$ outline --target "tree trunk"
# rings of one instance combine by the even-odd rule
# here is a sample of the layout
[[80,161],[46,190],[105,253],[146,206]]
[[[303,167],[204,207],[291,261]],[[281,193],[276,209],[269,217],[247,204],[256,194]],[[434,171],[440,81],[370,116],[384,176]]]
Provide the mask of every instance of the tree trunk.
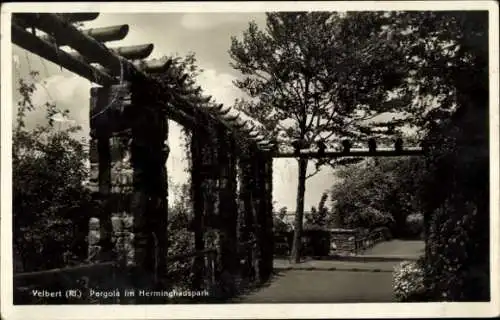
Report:
[[298,159],[298,183],[297,194],[296,211],[294,227],[294,235],[292,249],[291,257],[291,261],[296,263],[300,262],[301,240],[303,226],[304,206],[305,187],[307,168],[308,160],[304,158]]

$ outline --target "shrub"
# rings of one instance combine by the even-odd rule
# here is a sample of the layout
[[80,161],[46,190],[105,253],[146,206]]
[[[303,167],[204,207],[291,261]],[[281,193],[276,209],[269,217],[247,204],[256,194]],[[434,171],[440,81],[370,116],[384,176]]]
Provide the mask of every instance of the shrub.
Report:
[[423,214],[419,213],[414,213],[416,214],[410,214],[406,219],[406,227],[408,235],[409,236],[413,237],[420,236],[424,230],[424,218]]
[[483,226],[488,224],[481,221],[487,219],[488,211],[480,212],[473,203],[467,202],[461,206],[456,205],[457,200],[447,199],[442,208],[435,211],[431,219],[427,246],[428,254],[427,253],[426,284],[433,299],[444,301],[484,301],[489,299],[489,270],[487,244],[488,232]]
[[394,298],[400,302],[413,302],[422,301],[425,296],[424,277],[424,271],[421,265],[420,261],[404,261],[395,267],[393,282]]

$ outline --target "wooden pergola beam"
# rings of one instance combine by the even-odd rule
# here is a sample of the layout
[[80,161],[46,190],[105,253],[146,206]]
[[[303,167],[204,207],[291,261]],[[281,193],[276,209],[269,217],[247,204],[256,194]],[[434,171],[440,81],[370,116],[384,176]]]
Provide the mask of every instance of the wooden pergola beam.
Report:
[[248,121],[247,123],[249,122],[249,127],[247,127],[241,128],[241,131],[246,134],[248,134],[255,130],[255,126],[254,124]]
[[150,74],[164,73],[165,72],[173,65],[173,60],[169,59],[165,61],[158,60],[154,59],[156,60],[142,61],[134,61],[133,64],[137,69],[145,73]]
[[259,142],[264,141],[265,137],[265,136],[260,133],[258,133],[258,135],[253,137],[252,139],[256,142]]
[[77,22],[89,21],[94,20],[99,16],[99,12],[96,12],[92,13],[59,13],[58,15],[65,20],[72,23]]
[[182,88],[180,89],[180,93],[183,95],[198,95],[200,94],[202,90],[200,86],[193,88]]
[[138,70],[127,60],[120,57],[107,48],[105,45],[97,41],[91,37],[82,33],[71,24],[61,19],[57,14],[47,13],[34,14],[32,13],[22,13],[21,18],[30,24],[47,33],[53,35],[58,43],[65,43],[77,51],[90,60],[96,61],[104,67],[110,69],[114,75],[120,75],[123,69],[137,74]]
[[[119,25],[107,27],[95,28],[86,29],[81,31],[84,35],[91,37],[97,41],[102,42],[115,41],[124,39],[127,35],[129,31],[129,26],[125,24],[126,25]],[[57,42],[53,37],[45,35],[41,37],[43,40],[51,42]],[[60,46],[67,45],[66,41],[61,41],[57,43]]]
[[244,120],[241,122],[237,122],[232,126],[239,130],[246,126],[248,122],[248,120]]
[[259,136],[260,133],[257,131],[250,131],[252,132],[245,134],[252,139],[253,139]]
[[74,73],[79,75],[97,84],[105,85],[115,83],[116,81],[111,75],[95,68],[88,64],[73,57],[64,51],[59,49],[52,44],[42,40],[19,26],[13,23],[11,27],[12,33],[12,42],[17,45],[41,57],[59,65]]
[[420,156],[424,155],[423,149],[419,148],[409,148],[399,151],[392,149],[382,149],[372,152],[367,149],[352,149],[348,152],[332,150],[327,150],[323,153],[321,153],[316,150],[308,150],[310,149],[300,150],[298,155],[293,152],[283,152],[273,155],[273,157],[278,158],[327,158],[354,157],[385,157],[408,156]]
[[240,115],[239,114],[235,114],[237,115],[230,117],[232,116],[225,115],[227,116],[223,116],[224,120],[231,122],[233,124],[239,119]]
[[127,46],[113,48],[109,48],[109,50],[113,51],[114,53],[119,55],[127,59],[135,60],[144,59],[148,57],[152,52],[154,48],[154,44],[150,43],[148,44],[143,44],[139,45]]
[[[91,36],[83,33],[66,20],[62,19],[60,15],[49,13],[24,13],[20,14],[15,14],[17,19],[23,20],[24,24],[41,30],[54,37],[55,41],[59,44],[63,43],[77,51],[80,55],[73,57],[56,47],[50,49],[56,53],[63,53],[67,59],[77,64],[80,68],[76,68],[68,69],[87,78],[92,81],[100,84],[104,81],[97,81],[96,77],[89,74],[89,70],[93,72],[98,70],[98,74],[109,74],[102,71],[108,70],[111,76],[106,80],[112,83],[117,81],[116,77],[119,75],[124,77],[119,80],[126,80],[130,77],[137,76],[140,78],[147,78],[146,73],[124,57],[120,56],[120,53],[127,55],[122,52],[116,52],[108,48]],[[184,95],[174,91],[174,96],[189,106],[197,106],[210,103],[211,97],[205,97],[197,95]],[[216,111],[218,121],[223,121],[224,117],[233,109],[231,108],[224,110],[221,109]],[[91,62],[101,64],[101,69],[95,68],[90,65]],[[138,54],[138,50],[132,50],[128,54]],[[147,52],[149,48],[144,48],[142,53]],[[58,59],[55,62],[62,65]],[[85,64],[87,68],[81,68]],[[228,125],[231,131],[232,126]],[[181,76],[178,80],[182,80]],[[185,111],[189,111],[188,107]]]
[[225,110],[222,110],[222,109],[218,111],[217,112],[219,116],[223,116],[222,117],[227,115],[232,109],[233,108],[229,107]]
[[[130,59],[134,60],[143,59],[149,56],[154,48],[154,44],[145,44],[141,45],[128,46],[113,48],[108,48],[116,54],[126,59]],[[77,52],[70,52],[69,54],[74,57],[83,57]],[[95,59],[87,61],[90,63],[96,63]]]

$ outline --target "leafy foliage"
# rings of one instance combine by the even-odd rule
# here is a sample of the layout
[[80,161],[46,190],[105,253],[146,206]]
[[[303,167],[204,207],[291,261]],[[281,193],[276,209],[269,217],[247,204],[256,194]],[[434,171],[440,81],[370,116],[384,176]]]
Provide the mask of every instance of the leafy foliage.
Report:
[[[488,227],[488,193],[488,56],[487,12],[426,12],[394,12],[384,13],[387,34],[397,49],[392,57],[396,66],[400,65],[405,74],[395,91],[400,97],[413,97],[410,104],[402,105],[401,112],[406,116],[403,122],[418,126],[421,130],[421,137],[430,145],[430,151],[419,176],[421,188],[413,190],[420,200],[420,207],[425,216],[427,248],[424,279],[429,300],[483,300],[489,298]],[[365,12],[352,13],[360,19],[372,13]],[[353,32],[364,26],[353,23]]]
[[60,113],[67,117],[69,110],[61,111],[54,105],[49,103],[45,105],[48,124],[39,126],[33,129],[27,129],[24,120],[28,113],[42,106],[34,105],[31,98],[36,88],[37,72],[32,72],[32,81],[21,79],[19,83],[20,100],[13,135],[12,163],[13,167],[13,212],[14,244],[22,260],[24,271],[61,267],[69,262],[67,258],[82,259],[86,253],[85,240],[85,232],[89,216],[89,209],[92,205],[89,192],[85,189],[84,184],[88,174],[84,161],[87,157],[87,152],[82,141],[77,140],[71,136],[80,127],[72,127],[62,130],[55,130],[53,116]]
[[459,109],[453,120],[443,128],[450,135],[440,139],[429,160],[428,187],[424,195],[426,202],[427,263],[430,267],[426,270],[427,284],[433,297],[444,300],[473,301],[489,299],[489,182],[488,129],[484,124],[487,119],[486,111],[465,105]]
[[287,223],[285,219],[287,214],[287,209],[286,207],[282,207],[279,211],[277,215],[273,217],[273,224],[274,232],[277,233],[283,233],[292,230],[292,226]]
[[445,59],[446,50],[428,50],[421,53],[428,65],[426,83],[421,85],[429,93],[442,96],[440,108],[435,108],[422,115],[421,119],[429,121],[426,139],[432,144],[424,177],[422,203],[424,207],[427,239],[426,247],[425,280],[431,299],[462,301],[488,300],[489,295],[489,199],[488,80],[488,20],[486,12],[453,12],[425,14],[415,30],[419,36],[436,37],[440,43],[453,47],[452,58]]
[[422,267],[422,260],[417,261],[405,261],[396,266],[394,272],[393,284],[394,292],[394,298],[400,302],[415,302],[424,300],[426,290],[424,284],[424,271]]
[[[195,250],[193,233],[187,229],[192,219],[192,211],[190,207],[190,190],[188,184],[181,184],[177,186],[178,191],[176,199],[169,209],[169,214],[168,229],[167,227],[169,245],[168,250],[168,256],[172,257],[196,251]],[[168,272],[175,275],[176,285],[183,286],[190,286],[192,279],[192,259],[177,259],[168,263]]]
[[328,222],[329,218],[329,212],[326,206],[326,202],[328,198],[328,193],[323,193],[318,205],[318,209],[313,206],[308,214],[306,214],[306,226],[311,226],[327,227]]
[[422,213],[418,213],[414,214],[411,214],[407,216],[406,221],[407,231],[409,236],[418,237],[419,237],[423,234],[424,230],[424,217]]
[[[359,21],[358,17],[346,18],[335,12],[283,12],[281,13],[267,13],[267,25],[265,31],[260,30],[252,21],[240,40],[233,36],[230,54],[233,61],[232,66],[244,75],[244,80],[234,82],[254,99],[245,105],[249,112],[277,132],[284,141],[305,140],[307,145],[319,138],[326,140],[331,137],[364,135],[359,130],[362,121],[383,111],[390,111],[389,104],[382,104],[388,97],[388,89],[392,86],[384,85],[383,79],[387,77],[373,67],[389,62],[387,53],[393,49],[382,36],[385,32],[382,28],[381,14],[373,13],[368,17],[370,21]],[[370,26],[370,35],[355,32],[357,23],[364,23],[363,27]],[[294,123],[287,127],[285,121]]]
[[331,198],[335,200],[333,209],[339,217],[341,224],[348,228],[357,228],[372,229],[384,226],[390,227],[393,236],[403,236],[406,232],[406,220],[409,215],[422,211],[416,191],[420,188],[419,174],[423,167],[423,160],[416,158],[403,158],[401,159],[380,159],[376,161],[366,161],[360,164],[342,168],[338,170],[337,175],[343,180],[332,188]]
[[[281,141],[289,144],[293,142],[304,148],[319,140],[329,143],[332,138],[349,137],[356,139],[365,137],[370,133],[364,122],[380,113],[394,110],[394,103],[384,103],[390,100],[389,91],[394,88],[396,82],[387,80],[396,77],[395,72],[388,74],[385,66],[394,65],[391,52],[395,50],[394,46],[389,45],[382,27],[382,13],[375,13],[371,16],[364,16],[363,27],[368,26],[368,31],[356,27],[359,19],[346,20],[341,14],[334,12],[279,12],[266,14],[267,22],[265,31],[259,29],[255,22],[250,23],[241,40],[233,37],[229,53],[233,61],[231,65],[243,74],[243,79],[234,81],[236,85],[252,98],[248,101],[238,101],[235,106],[246,111],[261,122]],[[305,182],[307,175],[308,159],[299,159],[299,166],[296,217],[293,256],[298,261],[304,204]],[[324,160],[317,163],[317,170],[324,164]]]

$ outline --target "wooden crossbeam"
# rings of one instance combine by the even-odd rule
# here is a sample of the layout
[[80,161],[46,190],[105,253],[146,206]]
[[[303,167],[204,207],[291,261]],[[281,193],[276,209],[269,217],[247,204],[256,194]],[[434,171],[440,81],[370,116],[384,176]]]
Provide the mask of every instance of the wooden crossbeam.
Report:
[[83,77],[95,83],[103,85],[115,83],[116,81],[111,75],[95,68],[83,61],[76,59],[64,51],[60,50],[52,44],[42,40],[14,23],[12,25],[12,42],[17,45],[25,49],[65,68],[70,71]]
[[248,133],[247,132],[247,136],[253,139],[254,138],[258,137],[259,136],[259,132],[257,131],[252,131]]
[[201,87],[197,86],[199,87],[191,88],[181,88],[179,89],[181,94],[186,95],[199,95],[201,92],[202,91]]
[[[129,59],[135,60],[139,59],[143,59],[149,56],[154,48],[154,44],[146,44],[142,45],[127,46],[114,48],[108,48],[116,54],[124,58]],[[69,54],[74,57],[78,58],[83,57],[77,52],[70,52]],[[93,60],[88,60],[89,63],[96,63],[95,59],[91,59]]]
[[256,142],[259,142],[264,141],[265,137],[265,136],[259,133],[258,134],[258,135],[253,137],[252,139]]
[[[84,35],[91,37],[97,41],[102,42],[115,41],[124,39],[127,35],[129,31],[129,26],[125,24],[126,25],[119,25],[107,27],[95,28],[86,29],[81,31]],[[56,42],[56,40],[51,36],[46,35],[41,37],[42,39],[49,42]],[[67,45],[66,41],[62,41],[56,44],[60,46]]]
[[267,140],[263,140],[258,142],[257,141],[257,145],[258,145],[262,147],[268,147],[269,145],[269,148],[272,144],[271,141]]
[[89,21],[94,20],[99,16],[99,13],[93,12],[95,13],[59,13],[58,15],[63,19],[67,21],[72,23],[77,22]]
[[316,150],[305,149],[301,150],[298,155],[293,152],[281,152],[272,156],[278,158],[328,158],[351,157],[385,157],[408,156],[421,156],[425,154],[421,148],[409,148],[398,151],[393,150],[395,149],[380,149],[372,152],[367,149],[352,149],[348,152],[332,150],[327,150],[326,149],[324,153],[320,153]]
[[232,125],[235,127],[235,128],[239,130],[246,126],[248,122],[247,120],[243,120],[243,121],[238,123],[238,122]]
[[193,117],[189,115],[183,111],[178,109],[176,109],[172,106],[169,106],[166,110],[166,114],[169,118],[178,123],[188,128],[193,128],[199,126],[199,122]]
[[256,126],[252,123],[250,121],[249,126],[250,127],[245,127],[241,129],[241,131],[247,134],[251,133],[253,130],[254,132],[254,130]]
[[[69,46],[78,52],[70,54],[61,50],[56,46],[33,35],[31,41],[41,43],[43,50],[29,44],[20,44],[20,46],[33,52],[66,68],[71,71],[84,77],[96,83],[104,85],[118,82],[117,76],[124,76],[119,80],[127,80],[133,77],[138,80],[147,78],[148,68],[141,68],[126,58],[141,58],[152,51],[152,44],[141,48],[121,48],[117,50],[110,49],[97,40],[99,34],[104,38],[114,35],[122,29],[90,31],[86,34],[75,28],[69,21],[64,19],[59,14],[45,13],[24,13],[15,15],[15,19],[21,20],[24,26],[34,27],[43,31],[52,36],[50,40],[59,45],[63,44]],[[183,105],[194,106],[200,106],[210,103],[211,97],[174,92],[174,96],[181,101]],[[244,128],[239,134],[248,135],[256,143],[265,137],[251,132],[255,126],[252,125],[250,130]],[[224,121],[224,116],[228,114],[232,108],[224,110],[215,110],[216,118],[220,121],[228,123],[232,120]],[[26,39],[27,32],[21,28],[21,30],[16,29],[16,36]],[[166,62],[157,66],[156,70],[172,65]],[[189,108],[185,108],[184,116],[191,116]],[[93,67],[90,63],[98,63],[102,68]],[[61,62],[60,56],[64,56],[65,61]],[[235,130],[230,123],[229,129]],[[184,118],[180,114],[176,114],[180,118]],[[14,43],[19,40],[12,39]],[[173,109],[168,111],[174,113]],[[181,76],[178,80],[182,80]]]
[[228,114],[232,109],[233,108],[229,107],[225,110],[219,110],[218,113],[219,116],[224,116]]
[[[155,60],[147,61],[134,61],[133,64],[136,68],[142,72],[149,74],[155,74],[162,73],[168,70],[172,64],[173,63],[171,59],[168,60],[164,62],[163,62]],[[99,65],[98,66],[97,64],[96,69],[106,72],[111,72],[110,70]]]
[[[149,74],[162,73],[163,73],[170,69],[170,68],[173,64],[173,59],[169,59],[165,61],[164,62],[156,60],[150,61],[145,61],[143,66],[137,69],[139,69]],[[137,66],[135,62],[134,65],[136,65]]]
[[231,122],[233,124],[239,119],[240,115],[239,114],[235,114],[237,115],[231,117],[226,115],[226,116],[223,117],[225,120]]
[[122,68],[130,72],[137,73],[137,69],[127,60],[120,57],[107,48],[105,45],[82,33],[71,24],[61,19],[57,14],[47,13],[34,14],[32,13],[22,13],[19,17],[27,21],[32,25],[45,32],[52,35],[56,39],[58,43],[63,42],[77,51],[88,59],[95,61],[112,71],[115,76],[122,74]]

